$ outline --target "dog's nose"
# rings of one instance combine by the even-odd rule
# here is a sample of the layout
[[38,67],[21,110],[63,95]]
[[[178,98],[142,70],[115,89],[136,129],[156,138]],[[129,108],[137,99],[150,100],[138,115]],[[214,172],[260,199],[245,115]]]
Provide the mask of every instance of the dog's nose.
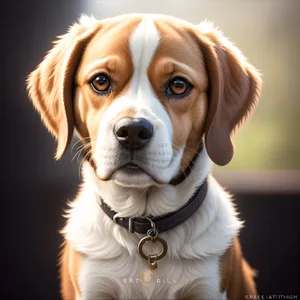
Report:
[[121,119],[115,124],[114,129],[114,133],[119,143],[126,148],[132,149],[137,149],[142,147],[146,145],[150,141],[153,134],[153,127],[150,122],[143,118],[133,118],[127,117],[122,119]]

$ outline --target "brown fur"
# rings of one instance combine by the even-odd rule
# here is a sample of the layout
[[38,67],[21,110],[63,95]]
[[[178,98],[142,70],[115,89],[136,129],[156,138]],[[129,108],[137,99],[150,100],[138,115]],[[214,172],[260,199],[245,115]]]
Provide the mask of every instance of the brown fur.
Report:
[[60,263],[61,269],[60,267],[61,290],[61,295],[64,300],[75,300],[77,295],[80,295],[80,290],[78,280],[79,273],[80,267],[80,262],[82,255],[78,252],[73,249],[68,242],[65,242],[61,255]]
[[242,253],[240,244],[237,236],[234,240],[233,244],[225,253],[221,259],[221,291],[227,293],[227,298],[230,300],[235,300],[244,299],[248,296],[253,296],[257,295],[254,279],[256,273],[249,265],[244,258]]

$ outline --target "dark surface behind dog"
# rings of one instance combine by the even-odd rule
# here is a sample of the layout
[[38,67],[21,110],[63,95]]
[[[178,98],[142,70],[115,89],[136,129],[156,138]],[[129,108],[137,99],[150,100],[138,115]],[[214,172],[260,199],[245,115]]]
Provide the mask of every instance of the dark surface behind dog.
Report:
[[[79,3],[75,1],[11,1],[2,6],[2,54],[1,76],[2,116],[2,143],[1,194],[2,208],[1,219],[3,223],[1,235],[2,279],[4,290],[1,294],[1,299],[59,299],[59,287],[57,263],[57,257],[62,239],[58,232],[64,222],[62,215],[67,201],[75,196],[79,180],[77,163],[71,161],[71,150],[61,162],[53,161],[54,145],[53,140],[41,123],[39,117],[28,100],[25,85],[25,79],[29,72],[41,61],[43,56],[50,47],[54,36],[62,34],[78,17],[80,13]],[[237,194],[236,199],[242,219],[246,219],[246,225],[240,236],[246,258],[260,272],[257,281],[259,293],[266,295],[277,294],[294,295],[300,293],[300,247],[299,243],[300,235],[299,216],[300,206],[299,195],[252,194]]]

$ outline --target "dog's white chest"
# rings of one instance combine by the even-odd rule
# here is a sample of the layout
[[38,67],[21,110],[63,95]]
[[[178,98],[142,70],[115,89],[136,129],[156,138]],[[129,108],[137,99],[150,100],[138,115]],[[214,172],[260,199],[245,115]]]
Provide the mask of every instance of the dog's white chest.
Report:
[[94,259],[86,257],[81,261],[79,278],[79,282],[82,293],[82,299],[101,299],[105,298],[122,299],[180,299],[190,297],[196,297],[200,299],[207,299],[211,297],[216,299],[225,299],[223,295],[219,292],[219,266],[217,257],[201,260],[186,260],[165,258],[159,261],[159,266],[155,271],[150,271],[147,266],[147,262],[139,257],[138,253],[133,256],[125,253],[113,259],[113,265],[111,259]]

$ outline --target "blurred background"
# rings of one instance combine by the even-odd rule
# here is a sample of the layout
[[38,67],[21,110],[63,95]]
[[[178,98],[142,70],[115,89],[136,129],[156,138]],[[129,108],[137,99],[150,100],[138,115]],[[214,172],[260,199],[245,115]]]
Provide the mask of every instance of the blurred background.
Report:
[[37,65],[51,47],[55,37],[66,32],[69,26],[78,19],[81,13],[94,16],[99,19],[132,12],[161,13],[175,16],[197,24],[206,19],[212,22],[224,32],[226,36],[238,46],[253,65],[257,67],[263,75],[263,88],[260,102],[254,114],[234,137],[236,152],[234,159],[227,167],[215,167],[214,173],[221,184],[234,194],[241,218],[247,220],[240,236],[245,256],[258,271],[257,283],[260,295],[271,295],[275,294],[300,295],[300,137],[299,117],[300,113],[300,58],[300,0],[287,0],[236,1],[230,0],[180,0],[101,0],[71,0],[29,0],[25,1],[12,1],[1,4],[2,54],[2,78],[1,83],[2,107],[2,166],[1,171],[2,197],[2,260],[5,277],[5,299],[59,299],[59,288],[57,266],[57,257],[62,239],[58,232],[64,222],[62,215],[67,201],[75,196],[80,179],[77,162],[72,160],[73,155],[71,151],[59,162],[54,161],[55,142],[45,129],[28,99],[25,87],[25,78]]

